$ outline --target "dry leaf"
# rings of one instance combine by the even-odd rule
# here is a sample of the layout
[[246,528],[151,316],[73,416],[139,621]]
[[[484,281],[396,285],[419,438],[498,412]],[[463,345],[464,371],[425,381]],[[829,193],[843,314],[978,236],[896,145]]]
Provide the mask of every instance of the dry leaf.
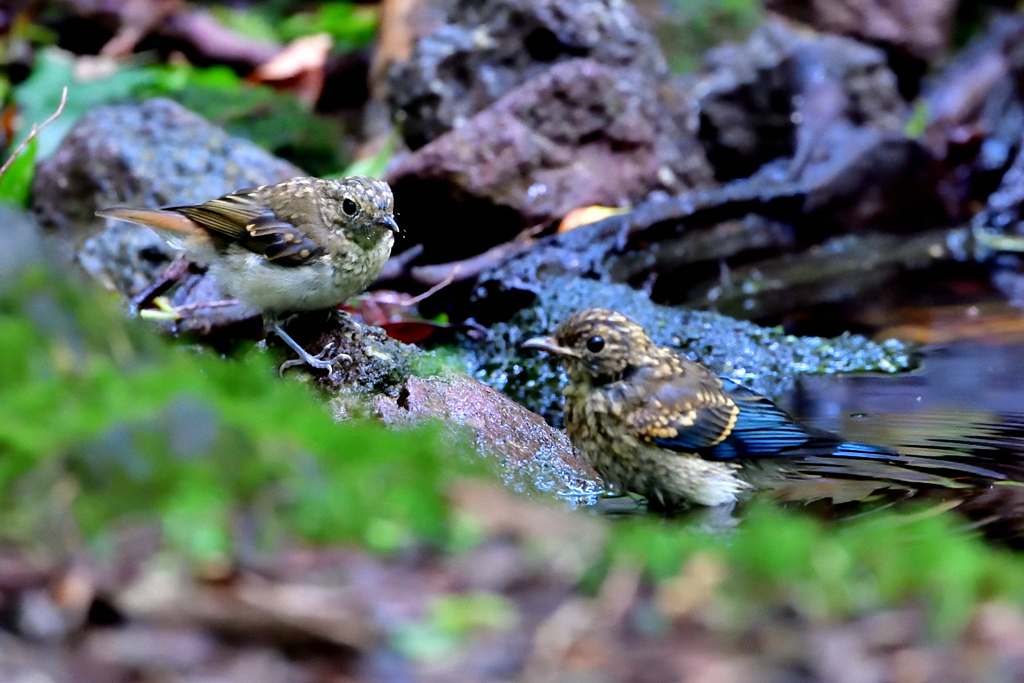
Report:
[[580,226],[596,222],[612,216],[628,213],[629,209],[625,208],[610,207],[595,205],[578,208],[571,211],[562,219],[557,229],[558,233],[567,232]]
[[296,39],[283,50],[255,69],[250,78],[256,82],[267,83],[279,88],[291,91],[302,101],[311,106],[317,102],[323,90],[325,79],[325,65],[333,44],[333,38],[328,34],[322,33]]

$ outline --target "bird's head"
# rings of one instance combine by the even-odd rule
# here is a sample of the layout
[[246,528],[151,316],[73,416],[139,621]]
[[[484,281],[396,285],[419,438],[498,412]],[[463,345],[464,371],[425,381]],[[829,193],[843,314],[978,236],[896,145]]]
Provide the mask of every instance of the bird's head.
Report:
[[358,237],[363,235],[368,239],[379,238],[387,234],[398,234],[400,230],[394,218],[394,198],[390,186],[384,181],[364,176],[352,176],[340,179],[327,181],[325,195],[329,203],[332,222]]
[[653,343],[640,326],[617,312],[601,308],[590,308],[575,313],[560,324],[552,336],[536,337],[523,343],[523,347],[547,351],[560,357],[571,380],[579,382],[586,381],[597,384],[620,379],[629,369],[644,365]]

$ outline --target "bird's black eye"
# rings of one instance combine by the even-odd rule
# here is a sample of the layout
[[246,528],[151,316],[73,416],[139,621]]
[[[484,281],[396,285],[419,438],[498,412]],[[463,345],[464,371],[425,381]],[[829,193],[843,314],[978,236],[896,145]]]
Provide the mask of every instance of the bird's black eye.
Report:
[[355,215],[358,209],[356,202],[349,198],[345,198],[342,202],[341,206],[342,210],[346,215],[351,217]]
[[587,340],[586,345],[587,349],[592,353],[598,353],[605,347],[605,342],[603,338],[599,336],[592,336]]

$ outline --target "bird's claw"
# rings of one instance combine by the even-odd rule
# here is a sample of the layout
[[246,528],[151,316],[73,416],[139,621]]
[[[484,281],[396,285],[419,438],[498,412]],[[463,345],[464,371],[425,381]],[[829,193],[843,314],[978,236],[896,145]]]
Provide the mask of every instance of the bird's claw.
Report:
[[292,367],[307,365],[314,368],[330,370],[336,362],[343,360],[351,363],[351,357],[344,353],[340,353],[330,358],[325,358],[334,348],[334,343],[330,342],[315,356],[309,353],[296,342],[281,328],[280,324],[274,323],[271,328],[300,358],[286,361],[279,367],[279,373],[283,375],[284,371]]
[[289,368],[306,365],[318,369],[325,369],[329,370],[333,368],[334,364],[340,361],[351,362],[351,357],[347,354],[340,352],[329,358],[325,358],[334,348],[334,342],[329,342],[318,354],[313,355],[303,351],[299,354],[301,358],[288,360],[282,363],[279,369],[281,375]]

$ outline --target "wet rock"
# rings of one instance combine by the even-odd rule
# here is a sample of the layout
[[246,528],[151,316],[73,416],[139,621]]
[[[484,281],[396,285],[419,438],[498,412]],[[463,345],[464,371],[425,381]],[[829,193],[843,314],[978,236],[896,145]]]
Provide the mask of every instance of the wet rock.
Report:
[[593,503],[595,498],[603,489],[596,474],[573,450],[565,434],[548,426],[540,416],[524,408],[493,389],[461,373],[450,372],[425,378],[409,377],[404,383],[397,399],[379,398],[376,404],[377,413],[386,421],[392,424],[434,418],[465,427],[470,433],[479,452],[497,459],[506,484],[519,491],[539,491],[572,497],[576,503]]
[[[291,336],[314,355],[327,348],[330,355],[345,354],[352,360],[337,362],[329,373],[315,372],[319,384],[331,391],[352,394],[397,396],[403,381],[415,371],[416,363],[423,359],[424,353],[417,347],[391,339],[381,328],[363,324],[350,319],[340,323],[326,324],[327,313],[321,311],[296,316],[290,320],[287,329]],[[275,335],[270,335],[271,342],[285,348]]]
[[942,55],[950,45],[952,26],[957,2],[950,0],[766,0],[766,7],[809,24],[819,30],[853,37],[899,51],[920,60],[929,61]]
[[1024,154],[1018,153],[1012,164],[1003,176],[997,189],[988,197],[986,207],[974,217],[972,224],[975,228],[989,230],[998,234],[1024,236]]
[[390,101],[409,147],[415,150],[452,128],[457,127],[515,87],[562,61],[582,57],[613,67],[630,67],[646,74],[664,74],[666,66],[659,47],[630,4],[622,0],[447,0],[442,7],[445,16],[438,29],[418,42],[409,61],[391,68],[387,85]]
[[[660,302],[681,303],[703,299],[719,275],[721,261],[735,267],[826,241],[848,233],[888,231],[904,233],[932,230],[951,223],[947,205],[936,189],[939,172],[927,149],[902,131],[905,108],[882,52],[845,38],[799,33],[780,23],[769,23],[757,31],[745,45],[720,48],[711,55],[709,71],[679,97],[694,97],[701,116],[701,134],[716,171],[722,177],[742,176],[719,187],[697,187],[669,197],[656,195],[636,206],[631,212],[543,239],[530,251],[515,255],[483,278],[532,291],[543,289],[548,276],[575,274],[643,286]],[[880,269],[868,275],[880,281],[893,274]]]
[[77,257],[89,273],[125,296],[133,296],[163,271],[173,252],[155,233],[144,228],[116,225],[105,231],[105,221],[93,214],[98,207],[122,204],[151,207],[197,203],[237,189],[276,182],[304,173],[300,169],[275,157],[250,142],[229,136],[225,131],[169,100],[155,99],[141,103],[100,107],[86,114],[72,128],[54,155],[39,165],[33,183],[33,208],[42,227],[60,240],[68,257]]
[[706,72],[690,89],[696,97],[700,120],[700,136],[718,178],[725,180],[748,176],[766,162],[779,157],[795,157],[790,175],[795,177],[820,145],[821,134],[831,125],[844,122],[885,131],[899,131],[907,108],[899,93],[895,74],[889,69],[884,51],[846,38],[795,30],[780,21],[766,21],[745,43],[726,45],[708,52]]
[[558,323],[573,312],[593,305],[616,309],[641,324],[658,344],[667,346],[710,367],[717,374],[731,378],[770,398],[777,398],[793,386],[794,379],[802,375],[847,372],[897,372],[917,365],[912,346],[892,339],[879,344],[858,335],[845,334],[833,339],[787,335],[778,328],[766,328],[713,313],[666,307],[652,303],[647,296],[624,285],[610,284],[573,276],[547,278],[534,303],[520,311],[510,321],[491,326],[491,336],[485,340],[462,339],[462,346],[470,355],[475,377],[543,415],[553,424],[561,425],[561,388],[566,381],[558,363],[549,357],[520,350],[520,344],[531,336],[553,332]]
[[970,239],[964,241],[962,258],[994,262],[993,283],[1015,305],[1024,304],[1024,245],[1020,242],[1024,234],[1024,155],[1020,151],[1024,135],[1024,104],[1020,95],[1024,81],[1024,51],[1020,47],[1024,34],[1024,16],[1003,16],[995,19],[984,35],[980,37],[937,78],[927,100],[936,112],[924,136],[936,155],[946,153],[950,167],[959,159],[960,165],[954,168],[961,183],[954,186],[960,194],[978,200],[979,191],[992,190],[984,199],[984,208],[972,216]]
[[426,260],[448,261],[472,255],[510,238],[525,225],[549,223],[577,207],[595,204],[615,206],[639,201],[655,189],[673,193],[710,184],[711,175],[700,148],[671,113],[673,108],[656,81],[642,72],[608,66],[587,58],[562,62],[524,84],[476,116],[402,160],[389,171],[403,225],[413,243],[424,242]]
[[[515,255],[483,277],[534,292],[546,287],[545,280],[551,276],[575,274],[613,281],[648,285],[657,300],[677,303],[698,300],[704,295],[693,293],[710,289],[719,276],[721,261],[756,253],[762,259],[803,246],[817,245],[841,233],[885,229],[911,233],[946,224],[948,218],[934,190],[935,173],[928,154],[919,143],[899,134],[843,125],[832,127],[823,138],[831,149],[827,155],[809,162],[797,180],[788,177],[788,160],[782,159],[768,164],[753,176],[715,188],[689,191],[670,198],[657,198],[641,203],[633,211],[542,239],[531,251]],[[880,236],[869,239],[894,241],[890,237]]]
[[[929,118],[922,140],[936,159],[942,159],[950,168],[946,182],[952,189],[947,191],[953,202],[963,202],[965,197],[973,199],[992,191],[1013,159],[1013,154],[1024,132],[1024,105],[1019,96],[1024,52],[1018,48],[1024,41],[1024,16],[997,16],[983,34],[979,35],[938,74],[927,83],[922,97],[928,106]],[[976,211],[969,208],[964,214]]]
[[[964,258],[994,259],[997,267],[993,270],[993,283],[1013,303],[1019,305],[1024,304],[1024,259],[1020,254],[1024,249],[1020,238],[1024,236],[1024,151],[1018,153],[1013,163],[1003,176],[998,188],[988,198],[985,208],[972,219],[971,225],[974,250],[965,250]],[[998,254],[1001,248],[1009,253]]]

